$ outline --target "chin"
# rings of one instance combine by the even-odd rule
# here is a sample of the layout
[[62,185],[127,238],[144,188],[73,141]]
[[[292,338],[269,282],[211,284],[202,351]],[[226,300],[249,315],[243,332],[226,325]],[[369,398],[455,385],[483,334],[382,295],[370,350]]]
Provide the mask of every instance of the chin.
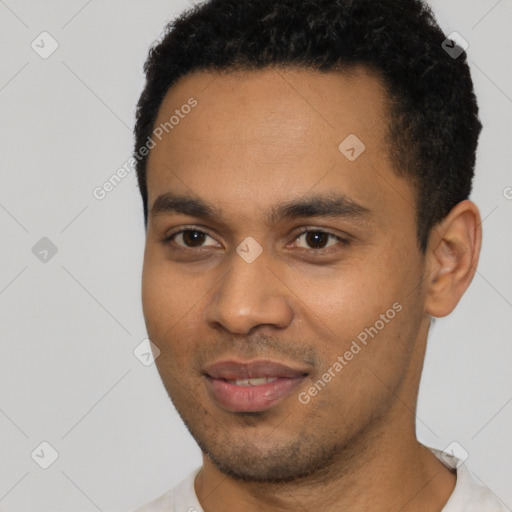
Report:
[[320,446],[317,439],[312,438],[308,440],[303,436],[295,440],[288,440],[272,444],[267,442],[265,446],[256,445],[253,438],[237,443],[236,440],[226,441],[200,439],[193,434],[203,453],[219,471],[232,478],[239,481],[261,483],[282,483],[298,481],[330,467],[336,456],[337,450],[333,447],[327,448]]

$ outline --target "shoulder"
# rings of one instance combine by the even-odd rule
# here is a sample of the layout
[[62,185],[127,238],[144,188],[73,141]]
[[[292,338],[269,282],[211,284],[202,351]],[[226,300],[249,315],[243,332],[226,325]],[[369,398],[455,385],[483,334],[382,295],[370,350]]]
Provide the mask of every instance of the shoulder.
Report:
[[491,492],[488,488],[474,479],[469,469],[464,462],[459,459],[452,453],[447,453],[433,448],[429,448],[439,460],[448,467],[456,470],[457,479],[454,491],[442,511],[443,512],[505,512],[505,509],[496,495]]
[[175,512],[174,503],[174,498],[175,488],[168,491],[164,494],[156,499],[137,509],[133,512]]
[[442,512],[505,512],[505,509],[497,497],[486,487],[475,480],[466,466],[467,465],[463,464],[457,468],[457,482],[453,493]]
[[194,486],[195,478],[200,470],[199,467],[191,473],[175,487],[149,503],[135,510],[134,512],[203,512],[200,506],[195,493]]

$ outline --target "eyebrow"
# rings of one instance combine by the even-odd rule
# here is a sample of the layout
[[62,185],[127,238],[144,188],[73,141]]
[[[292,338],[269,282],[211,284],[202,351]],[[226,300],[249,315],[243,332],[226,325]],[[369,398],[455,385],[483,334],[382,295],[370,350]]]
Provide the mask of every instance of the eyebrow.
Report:
[[[312,196],[280,203],[272,207],[267,218],[267,223],[273,225],[285,219],[312,217],[325,217],[357,219],[371,216],[371,210],[342,195],[333,193]],[[150,210],[150,217],[165,215],[181,214],[213,221],[222,219],[223,215],[221,209],[210,203],[201,199],[167,192],[157,197]]]

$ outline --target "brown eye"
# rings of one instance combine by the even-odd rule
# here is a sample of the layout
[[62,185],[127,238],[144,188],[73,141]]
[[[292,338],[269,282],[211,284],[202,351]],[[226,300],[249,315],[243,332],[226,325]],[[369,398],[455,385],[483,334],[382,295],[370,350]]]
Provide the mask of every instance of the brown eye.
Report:
[[[173,234],[169,236],[165,239],[165,243],[173,243],[178,246],[184,248],[197,248],[213,246],[217,245],[212,237],[206,233],[200,230],[194,229],[184,229]],[[206,245],[205,242],[208,238],[214,241],[214,243]]]
[[318,249],[324,248],[328,242],[329,238],[328,233],[311,231],[307,233],[305,238],[306,242],[311,248]]
[[200,231],[194,230],[187,230],[182,233],[182,239],[185,244],[189,247],[193,247],[200,246],[203,244],[206,237],[206,234]]
[[[331,233],[319,230],[308,230],[300,233],[296,240],[298,241],[298,247],[313,250],[319,250],[327,248],[339,242],[344,242],[341,238]],[[300,241],[302,238],[305,245],[301,245]],[[331,239],[333,243],[329,243]]]

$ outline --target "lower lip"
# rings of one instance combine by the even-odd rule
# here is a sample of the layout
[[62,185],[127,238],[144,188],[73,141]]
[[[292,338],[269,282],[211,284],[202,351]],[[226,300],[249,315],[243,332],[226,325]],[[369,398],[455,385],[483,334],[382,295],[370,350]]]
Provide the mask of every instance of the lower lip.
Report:
[[217,379],[207,376],[206,380],[208,391],[210,394],[222,407],[234,412],[249,412],[264,411],[289,396],[303,381],[304,377],[292,378],[278,378],[274,381],[259,385],[253,386],[242,386],[230,383],[223,379]]

